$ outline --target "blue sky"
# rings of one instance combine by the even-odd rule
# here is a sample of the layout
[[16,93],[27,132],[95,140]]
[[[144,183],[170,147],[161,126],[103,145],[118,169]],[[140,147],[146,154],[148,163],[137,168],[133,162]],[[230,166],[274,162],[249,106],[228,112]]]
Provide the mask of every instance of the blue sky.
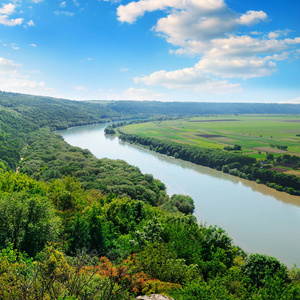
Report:
[[254,0],[250,1],[232,0],[95,0],[8,0],[0,2],[0,90],[57,97],[78,100],[146,100],[179,101],[242,102],[275,102],[300,103],[300,23],[299,18],[300,0]]

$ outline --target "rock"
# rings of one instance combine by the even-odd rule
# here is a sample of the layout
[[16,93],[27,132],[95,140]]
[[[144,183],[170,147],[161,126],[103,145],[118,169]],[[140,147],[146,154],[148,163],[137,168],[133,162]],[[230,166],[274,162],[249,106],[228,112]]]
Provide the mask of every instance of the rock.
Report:
[[150,294],[152,295],[139,296],[135,299],[138,300],[175,300],[171,298],[164,295],[158,294]]

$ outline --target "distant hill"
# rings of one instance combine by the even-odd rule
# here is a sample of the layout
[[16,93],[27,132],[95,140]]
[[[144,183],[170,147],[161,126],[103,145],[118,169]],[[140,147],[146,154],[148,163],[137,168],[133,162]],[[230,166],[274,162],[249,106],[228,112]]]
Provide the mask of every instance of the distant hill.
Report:
[[272,103],[268,104],[262,103],[220,103],[198,102],[170,102],[148,101],[74,101],[40,96],[3,92],[0,91],[0,108],[16,112],[26,120],[40,127],[48,127],[53,130],[60,129],[65,129],[69,127],[111,121],[109,120],[139,117],[168,116],[183,116],[235,114],[300,114],[300,105],[294,104],[280,104]]
[[140,101],[113,101],[108,103],[107,102],[107,107],[121,114],[145,114],[176,115],[180,116],[201,115],[216,114],[220,115],[225,114],[300,114],[300,105],[296,104],[258,103],[220,103],[198,102],[176,102]]

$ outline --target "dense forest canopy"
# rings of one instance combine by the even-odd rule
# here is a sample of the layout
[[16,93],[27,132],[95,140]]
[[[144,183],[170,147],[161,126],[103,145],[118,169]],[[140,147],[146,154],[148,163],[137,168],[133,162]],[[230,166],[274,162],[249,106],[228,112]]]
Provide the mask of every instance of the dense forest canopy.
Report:
[[[133,299],[139,294],[165,293],[178,300],[215,299],[300,299],[300,270],[296,267],[289,270],[275,258],[259,254],[248,254],[233,244],[232,240],[222,228],[197,223],[193,215],[194,203],[190,197],[183,195],[167,196],[165,185],[150,174],[142,174],[139,169],[120,160],[96,159],[88,150],[70,146],[58,135],[51,131],[55,129],[116,119],[164,114],[168,116],[185,113],[213,113],[213,108],[217,111],[218,104],[160,103],[148,102],[124,102],[118,101],[98,103],[80,102],[1,92],[0,98],[0,299]],[[242,106],[233,104],[222,105],[225,113]],[[293,109],[294,114],[300,107],[286,105],[280,109]],[[250,106],[246,104],[243,109],[249,113]],[[272,114],[279,106],[274,103]],[[263,104],[256,109],[263,111]]]

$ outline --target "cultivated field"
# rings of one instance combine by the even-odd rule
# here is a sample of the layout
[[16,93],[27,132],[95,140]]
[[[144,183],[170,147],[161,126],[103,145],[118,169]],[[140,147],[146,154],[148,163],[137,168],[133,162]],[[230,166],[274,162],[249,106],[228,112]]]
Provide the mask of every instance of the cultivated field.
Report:
[[[162,139],[168,139],[173,141],[211,148],[218,148],[222,149],[227,146],[232,147],[237,144],[243,147],[241,153],[260,159],[264,160],[267,153],[272,153],[275,157],[279,155],[288,154],[300,156],[300,115],[245,115],[241,116],[214,116],[206,117],[188,118],[166,121],[158,121],[139,124],[133,124],[121,128],[126,133],[130,133]],[[286,150],[281,149],[286,146]]]

